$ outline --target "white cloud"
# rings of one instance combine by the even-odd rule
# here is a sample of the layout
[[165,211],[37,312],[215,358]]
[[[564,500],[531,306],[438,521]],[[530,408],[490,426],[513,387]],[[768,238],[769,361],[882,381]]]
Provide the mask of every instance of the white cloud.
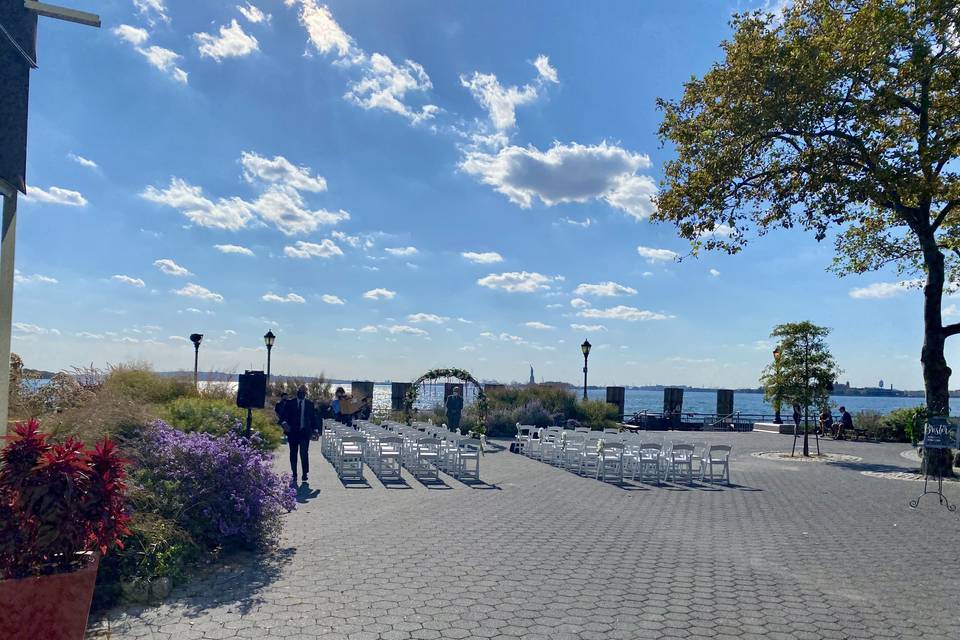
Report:
[[698,234],[698,238],[711,238],[730,237],[734,231],[733,227],[722,223],[714,226],[713,230],[707,230]]
[[623,305],[619,305],[615,307],[604,309],[590,308],[581,310],[576,314],[580,317],[594,319],[614,319],[630,321],[663,320],[672,318],[672,316],[640,309]]
[[179,265],[174,261],[170,259],[158,259],[152,264],[165,274],[182,277],[193,275],[189,270]]
[[50,187],[46,190],[28,184],[25,199],[31,201],[69,206],[85,207],[89,202],[79,192],[54,186]]
[[466,319],[462,317],[458,317],[457,320],[458,322],[466,324],[473,324],[473,321],[471,320]]
[[502,289],[508,292],[532,293],[542,289],[547,290],[556,279],[534,272],[506,272],[499,274],[490,274],[476,281],[481,286],[493,289]]
[[140,195],[146,200],[177,209],[197,226],[235,231],[247,227],[254,218],[250,204],[239,198],[221,198],[215,203],[203,196],[202,189],[173,176],[168,187],[162,190],[149,185]]
[[393,256],[402,257],[406,257],[418,254],[417,248],[410,246],[406,247],[390,248],[385,248],[384,251],[389,254]]
[[229,26],[221,25],[219,29],[219,36],[203,32],[192,34],[198,45],[198,51],[202,57],[209,57],[219,62],[226,58],[245,56],[259,50],[259,43],[255,37],[245,32],[236,19],[232,19]]
[[52,277],[39,274],[26,275],[20,272],[19,269],[15,269],[14,280],[15,283],[20,285],[35,284],[57,284],[58,280]]
[[530,208],[536,198],[548,206],[573,202],[582,203],[599,199],[639,220],[647,219],[654,209],[652,198],[657,191],[653,178],[635,173],[640,169],[650,167],[649,156],[632,153],[620,147],[606,143],[588,146],[575,143],[564,145],[558,142],[545,152],[532,147],[507,146],[494,153],[467,151],[459,166],[461,170],[478,178],[523,208]]
[[570,304],[572,307],[580,309],[581,308],[585,308],[591,306],[590,302],[581,298],[575,298],[570,300]]
[[560,221],[573,226],[577,226],[583,228],[589,228],[595,221],[588,217],[581,221],[565,217],[560,219]]
[[906,293],[909,289],[914,288],[923,283],[919,280],[909,280],[911,281],[889,282],[881,282],[872,284],[865,287],[850,289],[849,296],[856,299],[882,299],[895,297]]
[[186,84],[188,80],[188,74],[176,64],[183,56],[169,49],[155,45],[144,48],[140,47],[136,47],[136,51],[145,57],[150,64],[159,70],[165,72],[178,82]]
[[307,29],[309,41],[320,54],[334,54],[337,58],[336,65],[344,67],[355,67],[361,70],[362,77],[350,84],[343,98],[364,109],[382,109],[396,113],[406,118],[412,123],[419,123],[433,118],[440,110],[435,104],[425,104],[418,108],[405,103],[408,92],[425,92],[432,89],[432,83],[423,66],[409,59],[398,65],[387,55],[380,53],[367,54],[341,27],[333,17],[328,7],[317,4],[316,0],[286,0],[286,5],[300,4],[300,22]]
[[548,82],[557,83],[559,82],[557,70],[551,65],[548,56],[540,54],[533,63],[541,78]]
[[319,243],[315,243],[300,241],[295,242],[294,246],[284,246],[284,253],[287,257],[305,259],[313,257],[330,258],[343,255],[343,251],[331,239],[324,239]]
[[93,169],[97,169],[99,168],[96,162],[84,157],[73,153],[69,153],[67,157],[74,162],[83,166],[87,168]]
[[960,316],[960,309],[955,304],[951,304],[943,309],[942,312],[942,317],[955,317]]
[[136,278],[126,275],[120,274],[112,275],[111,279],[119,282],[133,286],[139,288],[145,288],[145,283],[142,279]]
[[236,254],[250,256],[255,256],[254,252],[248,248],[243,246],[231,244],[218,244],[213,247],[222,253],[229,254]]
[[607,329],[604,325],[598,324],[587,325],[585,324],[577,324],[575,323],[570,325],[571,329],[588,332],[593,332],[606,331]]
[[537,330],[551,330],[555,328],[554,326],[538,321],[530,321],[525,323],[526,327]]
[[441,316],[429,313],[418,313],[414,314],[408,315],[407,320],[412,323],[416,324],[421,323],[425,323],[442,324],[448,321],[448,317]]
[[295,293],[289,293],[285,296],[280,296],[271,292],[269,292],[260,298],[264,301],[271,302],[304,304],[307,301],[303,297]]
[[535,101],[540,95],[540,90],[545,82],[558,83],[557,70],[551,66],[547,56],[541,55],[532,64],[537,68],[538,76],[534,84],[526,84],[522,87],[513,86],[504,87],[494,74],[486,74],[475,71],[469,78],[464,75],[460,76],[461,85],[469,90],[476,101],[485,108],[496,131],[503,131],[513,128],[516,124],[516,107]]
[[76,337],[95,340],[100,340],[104,338],[103,334],[98,334],[84,331],[82,332],[78,332],[73,335]]
[[720,276],[720,271],[714,268],[709,269],[709,274],[714,277],[716,277]]
[[384,299],[389,300],[395,298],[397,292],[382,288],[375,288],[364,293],[363,298],[370,300],[377,300]]
[[336,295],[328,294],[321,295],[321,299],[324,303],[332,305],[344,305],[345,301]]
[[187,285],[180,289],[172,291],[177,295],[188,297],[194,297],[200,299],[218,302],[222,302],[224,299],[222,295],[215,293],[204,287],[193,283],[188,283]]
[[390,325],[383,328],[391,334],[402,334],[420,336],[430,335],[425,330],[407,325]]
[[133,3],[138,12],[146,18],[150,24],[154,24],[156,20],[158,20],[169,23],[170,19],[167,13],[167,9],[164,0],[133,0]]
[[462,252],[460,256],[471,262],[479,264],[490,264],[502,262],[503,258],[498,252]]
[[149,33],[146,29],[140,28],[125,24],[122,24],[111,31],[118,37],[131,45],[138,46],[144,44],[149,38]]
[[640,256],[646,258],[649,263],[653,264],[659,262],[667,262],[672,261],[678,258],[679,254],[671,250],[666,249],[638,246],[637,251]]
[[188,338],[181,336],[168,336],[167,340],[178,342],[188,343],[190,342]]
[[373,334],[379,331],[377,327],[373,325],[365,325],[359,329],[360,334],[361,333]]
[[344,211],[332,212],[324,209],[312,210],[306,209],[303,198],[296,189],[280,185],[273,185],[254,202],[250,205],[263,220],[272,224],[285,235],[293,235],[313,232],[322,225],[334,225],[342,221],[350,219],[350,214]]
[[297,166],[284,157],[278,155],[271,159],[266,158],[254,152],[243,151],[241,155],[241,162],[244,178],[247,182],[254,183],[258,181],[281,184],[301,191],[316,192],[322,192],[327,190],[327,181],[321,176],[313,174],[311,167]]
[[587,295],[611,297],[629,295],[633,295],[637,293],[636,289],[610,281],[597,284],[581,284],[573,291],[577,295]]
[[356,329],[349,327],[341,327],[336,329],[337,332],[346,333],[355,333]]
[[260,23],[265,21],[269,22],[271,18],[270,14],[266,14],[256,6],[248,2],[245,6],[237,5],[236,8],[243,16],[247,21],[255,24]]
[[[299,19],[302,25],[306,28],[310,42],[322,54],[327,54],[335,50],[337,56],[342,58],[350,56],[352,52],[357,55],[356,46],[353,40],[340,26],[333,17],[328,7],[324,5],[318,5],[315,0],[298,0],[301,6]],[[293,4],[295,0],[285,0],[288,6]]]
[[34,324],[19,322],[15,322],[11,324],[15,330],[21,333],[29,334],[44,335],[49,334],[60,335],[60,331],[56,329],[48,329]]

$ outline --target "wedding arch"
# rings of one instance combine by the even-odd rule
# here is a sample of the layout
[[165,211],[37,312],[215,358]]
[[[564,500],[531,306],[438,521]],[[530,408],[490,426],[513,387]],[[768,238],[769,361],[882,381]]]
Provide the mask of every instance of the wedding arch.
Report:
[[405,396],[404,403],[405,414],[409,417],[418,399],[422,383],[443,379],[448,379],[452,378],[473,386],[476,391],[475,405],[477,409],[479,430],[483,431],[488,407],[487,400],[482,384],[478,381],[466,370],[454,368],[439,368],[428,371],[412,383]]

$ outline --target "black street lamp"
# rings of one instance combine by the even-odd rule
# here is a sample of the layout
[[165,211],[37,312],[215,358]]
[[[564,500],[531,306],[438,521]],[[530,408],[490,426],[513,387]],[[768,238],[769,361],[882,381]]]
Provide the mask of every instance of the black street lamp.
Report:
[[583,399],[588,400],[587,391],[587,374],[588,370],[587,363],[588,357],[592,346],[587,339],[582,343],[581,348],[584,358],[584,363],[583,372],[584,376],[583,391]]
[[190,341],[194,344],[195,349],[194,378],[195,388],[198,388],[198,354],[203,335],[204,334],[194,333],[189,336]]
[[269,383],[271,375],[271,353],[276,337],[271,330],[269,330],[264,336],[264,340],[267,351],[267,365],[266,374],[268,382]]

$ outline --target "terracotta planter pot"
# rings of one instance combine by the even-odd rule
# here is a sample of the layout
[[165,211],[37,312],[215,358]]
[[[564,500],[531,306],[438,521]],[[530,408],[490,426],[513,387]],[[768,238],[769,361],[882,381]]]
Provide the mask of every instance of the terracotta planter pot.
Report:
[[88,566],[75,572],[12,580],[0,581],[0,637],[4,640],[82,640],[86,629],[100,558],[95,556]]

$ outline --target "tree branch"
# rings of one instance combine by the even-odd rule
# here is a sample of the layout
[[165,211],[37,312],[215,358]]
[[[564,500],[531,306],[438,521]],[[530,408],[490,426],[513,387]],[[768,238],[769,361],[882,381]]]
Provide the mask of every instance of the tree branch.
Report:
[[944,326],[941,331],[943,337],[949,337],[960,333],[960,323],[955,323],[953,324]]
[[960,205],[960,200],[952,200],[947,203],[934,220],[932,224],[932,230],[936,231],[944,221],[949,213],[956,207]]

